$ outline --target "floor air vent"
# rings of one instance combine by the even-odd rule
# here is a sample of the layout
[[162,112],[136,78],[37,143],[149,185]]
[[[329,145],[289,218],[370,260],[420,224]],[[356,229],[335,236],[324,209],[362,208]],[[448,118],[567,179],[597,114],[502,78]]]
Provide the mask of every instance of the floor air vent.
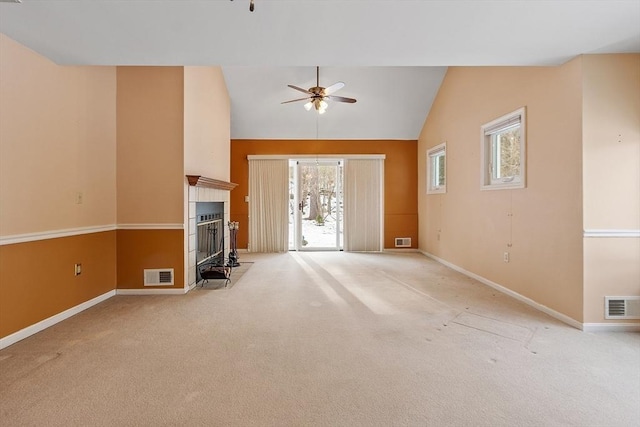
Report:
[[168,268],[170,269],[144,269],[144,286],[172,286],[174,283],[174,269]]
[[628,296],[624,297],[605,297],[605,319],[640,319],[640,296]]
[[406,247],[410,248],[411,246],[411,238],[407,238],[395,238],[395,247]]

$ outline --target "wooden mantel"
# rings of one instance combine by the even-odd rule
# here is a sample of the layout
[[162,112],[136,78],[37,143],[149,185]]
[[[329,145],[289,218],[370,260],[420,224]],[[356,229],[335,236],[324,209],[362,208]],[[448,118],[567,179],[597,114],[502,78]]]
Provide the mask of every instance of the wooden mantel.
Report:
[[204,187],[225,190],[230,191],[234,189],[238,184],[205,177],[197,175],[186,175],[188,182],[190,186]]

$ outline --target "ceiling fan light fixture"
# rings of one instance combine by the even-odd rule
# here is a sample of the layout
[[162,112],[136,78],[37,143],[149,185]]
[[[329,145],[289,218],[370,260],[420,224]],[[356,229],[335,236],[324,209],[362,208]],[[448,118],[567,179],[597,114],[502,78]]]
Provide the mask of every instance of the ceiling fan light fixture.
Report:
[[313,107],[313,103],[310,101],[304,104],[304,106],[305,110],[308,111]]
[[325,113],[328,106],[328,104],[321,98],[317,98],[313,100],[313,105],[320,115]]

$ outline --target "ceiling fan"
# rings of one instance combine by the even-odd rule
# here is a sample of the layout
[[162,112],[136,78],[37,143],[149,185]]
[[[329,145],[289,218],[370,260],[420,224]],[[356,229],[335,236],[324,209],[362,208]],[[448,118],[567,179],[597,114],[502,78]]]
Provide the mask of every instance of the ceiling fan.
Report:
[[351,103],[355,103],[356,99],[332,95],[337,91],[341,89],[346,85],[342,82],[338,82],[326,88],[319,86],[319,67],[316,67],[316,71],[317,77],[316,86],[312,87],[307,90],[293,85],[287,85],[291,88],[310,95],[306,97],[282,102],[282,104],[307,100],[308,102],[303,106],[308,112],[313,107],[317,110],[319,114],[324,114],[328,106],[326,100],[331,100],[339,102]]

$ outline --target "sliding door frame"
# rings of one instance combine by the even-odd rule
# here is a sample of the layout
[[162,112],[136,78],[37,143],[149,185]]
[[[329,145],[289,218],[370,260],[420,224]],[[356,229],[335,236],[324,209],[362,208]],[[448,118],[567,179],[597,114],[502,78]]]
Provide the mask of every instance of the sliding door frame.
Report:
[[[248,155],[247,160],[287,160],[291,161],[308,160],[328,160],[343,161],[351,159],[363,160],[374,159],[386,160],[386,155],[382,154],[312,154],[308,155],[292,154],[278,154],[274,155]],[[384,248],[384,214],[385,210],[384,187],[384,161],[382,164],[382,173],[380,186],[381,196],[380,217],[380,248]],[[347,219],[343,217],[342,228],[342,232],[344,236],[344,225]],[[294,240],[297,246],[298,236],[295,236]],[[347,184],[343,181],[343,187]]]

